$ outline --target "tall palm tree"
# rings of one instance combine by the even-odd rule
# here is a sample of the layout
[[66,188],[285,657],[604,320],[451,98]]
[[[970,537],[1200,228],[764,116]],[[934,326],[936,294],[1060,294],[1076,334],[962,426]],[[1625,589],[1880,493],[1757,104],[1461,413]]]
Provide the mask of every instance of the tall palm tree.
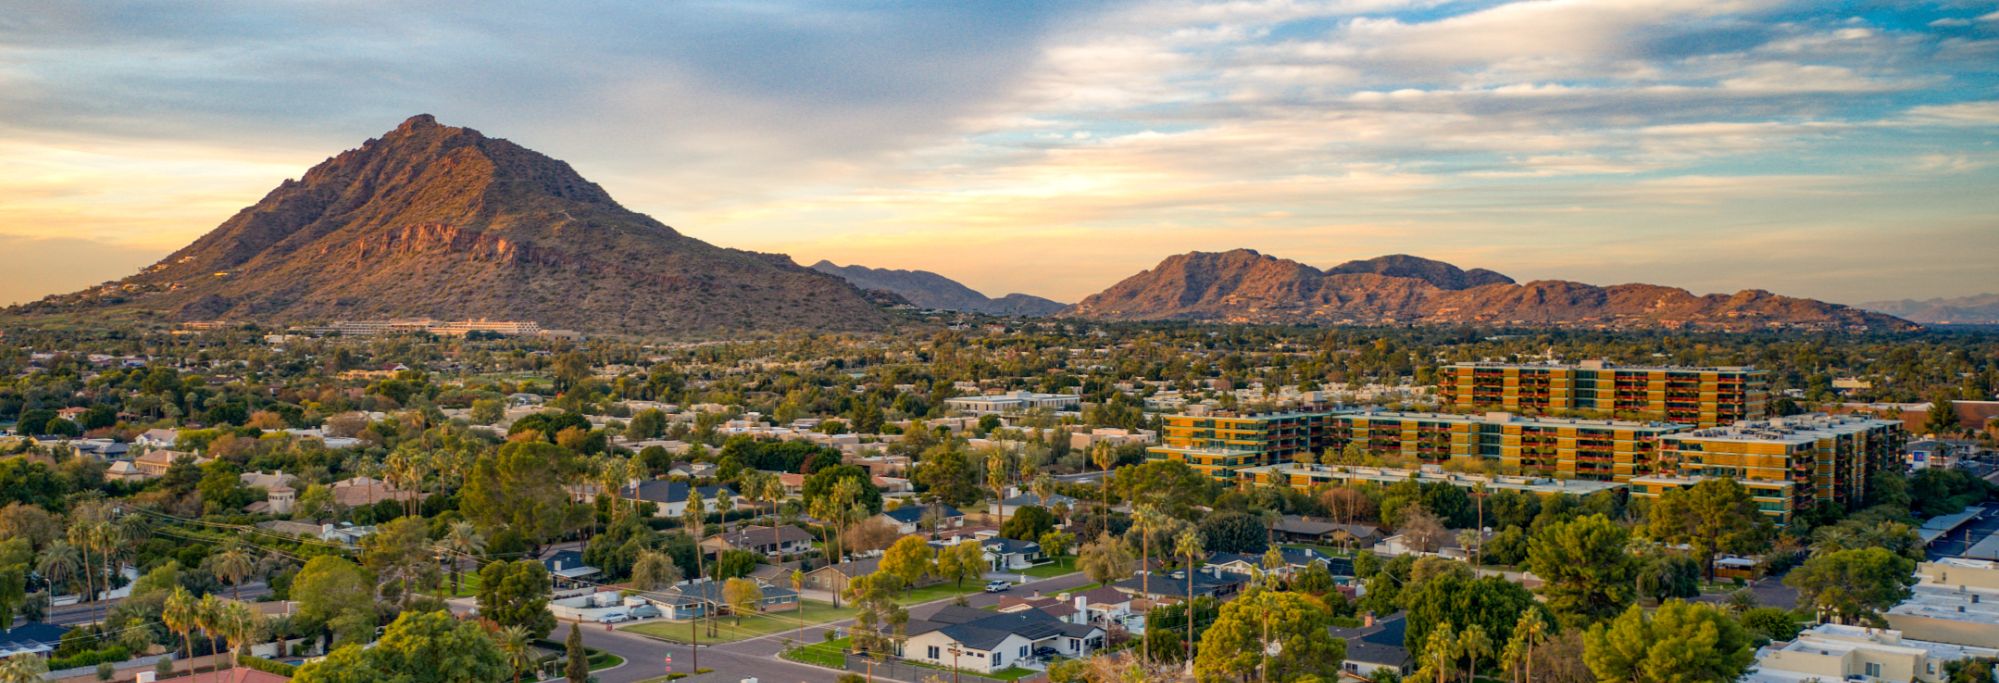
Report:
[[232,647],[233,655],[230,660],[230,670],[233,672],[256,638],[264,632],[265,623],[261,615],[242,602],[231,601],[223,606],[218,622],[222,634]]
[[1445,683],[1448,673],[1454,670],[1459,648],[1455,631],[1449,621],[1436,626],[1425,641],[1423,668],[1435,670],[1437,683]]
[[255,571],[256,565],[255,559],[239,546],[234,546],[216,555],[212,562],[212,569],[217,576],[231,583],[232,598],[240,600],[240,589],[243,581]]
[[195,629],[197,604],[193,596],[182,587],[176,586],[164,601],[161,618],[163,624],[171,631],[180,636],[184,647],[190,659],[194,656],[191,643],[191,633]]
[[1011,477],[1012,464],[1011,459],[1003,449],[995,447],[989,453],[986,461],[987,471],[987,483],[995,495],[995,512],[999,519],[999,524],[1003,529],[1005,521],[1005,488]]
[[1187,591],[1183,605],[1186,619],[1186,664],[1191,668],[1193,663],[1194,625],[1194,611],[1193,586],[1195,571],[1200,559],[1205,556],[1205,541],[1200,533],[1192,529],[1186,529],[1181,532],[1176,540],[1175,553],[1186,560]]
[[91,513],[98,508],[93,503],[86,506],[79,506],[72,514],[71,522],[66,531],[70,543],[80,550],[82,559],[81,564],[86,585],[83,602],[92,602],[96,599],[95,578],[95,569],[91,559],[91,551],[95,546],[96,528],[105,523]]
[[721,525],[721,534],[726,535],[729,529],[729,523],[728,516],[735,506],[735,501],[729,488],[717,488],[715,502]]
[[599,470],[597,484],[603,493],[610,496],[610,519],[614,522],[620,518],[623,511],[621,495],[622,487],[626,485],[631,469],[628,461],[617,457],[609,457]]
[[106,589],[109,589],[110,577],[118,568],[117,560],[131,553],[130,538],[125,526],[109,522],[104,522],[92,526],[90,539],[98,553],[98,559],[104,563]]
[[1492,641],[1484,629],[1476,623],[1465,628],[1459,635],[1457,645],[1459,655],[1467,659],[1468,667],[1468,673],[1467,680],[1476,682],[1476,666],[1479,659],[1490,653]]
[[[1168,528],[1168,519],[1150,504],[1141,504],[1134,508],[1132,530],[1141,536],[1141,577],[1142,591],[1150,600],[1153,596],[1149,589],[1149,579],[1152,573],[1150,547],[1152,537]],[[1141,647],[1141,658],[1145,658],[1145,651]]]
[[462,559],[466,556],[477,556],[482,554],[486,547],[486,540],[473,523],[468,521],[456,521],[451,524],[444,535],[439,541],[439,545],[446,553],[451,573],[453,595],[457,595],[461,587]]
[[496,635],[496,642],[514,673],[513,682],[520,683],[522,673],[532,667],[535,661],[531,644],[531,636],[524,626],[515,625],[503,628]]
[[[219,653],[222,629],[226,618],[224,603],[211,593],[203,596],[196,604],[194,611],[195,623],[207,638],[211,647],[211,653]],[[220,665],[213,667],[220,679]]]
[[1513,630],[1513,634],[1505,648],[1504,656],[1510,667],[1514,667],[1522,676],[1515,680],[1532,681],[1532,658],[1534,648],[1549,638],[1550,626],[1538,610],[1529,609],[1523,612]]
[[36,572],[49,582],[51,600],[59,591],[61,586],[74,580],[82,566],[82,562],[75,547],[65,540],[57,540],[50,543],[44,550],[36,565]]
[[765,475],[760,478],[760,493],[764,500],[770,503],[772,517],[770,521],[773,539],[773,549],[779,547],[780,542],[778,512],[779,507],[785,496],[785,489],[781,477],[777,475]]
[[1103,474],[1099,481],[1102,492],[1103,505],[1099,512],[1100,518],[1101,531],[1108,533],[1110,498],[1110,488],[1111,484],[1109,470],[1116,462],[1116,455],[1108,441],[1099,441],[1093,446],[1091,456],[1093,462],[1098,465]]
[[[1054,506],[1050,503],[1050,499],[1054,494],[1054,479],[1046,472],[1041,472],[1035,476],[1030,485],[1030,490],[1036,497],[1039,504],[1052,510]],[[1069,522],[1065,513],[1063,521],[1065,526]]]

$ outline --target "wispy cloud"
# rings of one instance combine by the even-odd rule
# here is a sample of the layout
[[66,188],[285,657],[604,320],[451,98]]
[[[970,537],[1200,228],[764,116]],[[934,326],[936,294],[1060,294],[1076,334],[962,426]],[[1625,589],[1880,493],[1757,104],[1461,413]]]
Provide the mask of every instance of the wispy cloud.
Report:
[[[65,235],[162,251],[211,227],[284,177],[419,110],[515,140],[570,161],[629,205],[712,242],[846,262],[939,270],[983,289],[1077,298],[1176,251],[1249,246],[1322,264],[1394,251],[1458,259],[1525,277],[1644,279],[1709,291],[1752,285],[1849,301],[1999,288],[1975,249],[1916,250],[1902,236],[1920,230],[1969,245],[1989,241],[1999,208],[1993,146],[1999,111],[1999,21],[1954,4],[1887,4],[1860,11],[1804,0],[1326,0],[1141,0],[1103,3],[789,4],[610,5],[558,14],[524,2],[455,5],[210,3],[169,9],[142,3],[52,4],[0,18],[0,236]],[[1699,255],[1721,245],[1765,253],[1739,259]]]

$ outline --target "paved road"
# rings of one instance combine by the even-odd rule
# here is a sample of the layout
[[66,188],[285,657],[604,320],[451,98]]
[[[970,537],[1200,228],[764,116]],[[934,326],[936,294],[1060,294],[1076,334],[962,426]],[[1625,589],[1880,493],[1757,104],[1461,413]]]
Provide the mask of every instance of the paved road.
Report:
[[[854,620],[846,619],[830,623],[805,626],[801,641],[800,630],[796,629],[725,644],[701,647],[699,655],[701,667],[715,669],[717,680],[731,681],[754,676],[762,683],[809,683],[830,680],[834,675],[824,669],[783,660],[778,656],[788,642],[822,642],[826,631],[850,627]],[[664,675],[663,657],[671,653],[676,671],[693,670],[692,654],[687,646],[665,642],[623,631],[605,631],[601,625],[585,628],[584,639],[587,646],[606,650],[627,659],[628,665],[598,674],[602,683],[633,683]],[[1004,595],[1030,596],[1036,593],[1051,595],[1089,584],[1089,580],[1079,572],[1020,585],[1005,594],[971,594],[965,599],[973,607],[995,606]],[[952,600],[947,598],[924,605],[938,605]],[[558,630],[557,637],[566,634],[566,630]],[[877,676],[877,680],[890,680]]]

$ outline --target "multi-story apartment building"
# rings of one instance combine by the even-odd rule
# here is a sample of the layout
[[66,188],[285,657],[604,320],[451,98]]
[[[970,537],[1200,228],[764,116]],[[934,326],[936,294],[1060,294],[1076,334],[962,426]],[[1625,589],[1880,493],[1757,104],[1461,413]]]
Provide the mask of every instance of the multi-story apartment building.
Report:
[[1458,457],[1496,462],[1502,471],[1530,476],[1597,481],[1622,481],[1632,476],[1653,473],[1661,436],[1690,429],[1688,425],[1580,419],[1530,418],[1504,413],[1469,415],[1345,410],[1236,416],[1177,415],[1165,417],[1161,446],[1150,449],[1152,458],[1178,460],[1225,481],[1247,468],[1295,462],[1308,452],[1314,461],[1346,452],[1352,444],[1368,458],[1405,463],[1438,464]]
[[1853,415],[1812,414],[1743,422],[1662,437],[1659,474],[1632,481],[1635,497],[1655,497],[1669,490],[1690,486],[1707,477],[1734,478],[1750,490],[1765,514],[1786,524],[1794,513],[1809,510],[1823,501],[1851,509],[1862,501],[1872,477],[1887,468],[1899,466],[1900,451],[1906,436],[1898,422]]
[[1745,367],[1624,367],[1597,360],[1571,365],[1487,363],[1457,363],[1440,368],[1440,399],[1446,408],[1458,410],[1501,410],[1531,413],[1597,413],[1710,427],[1766,416],[1767,382],[1763,371]]
[[1301,491],[1331,485],[1369,485],[1388,486],[1411,479],[1424,484],[1447,484],[1469,489],[1482,488],[1490,491],[1511,490],[1542,495],[1564,494],[1582,496],[1594,493],[1622,489],[1624,485],[1612,482],[1502,475],[1493,476],[1447,472],[1437,466],[1426,466],[1415,469],[1313,464],[1277,464],[1243,469],[1238,474],[1238,483],[1292,487]]

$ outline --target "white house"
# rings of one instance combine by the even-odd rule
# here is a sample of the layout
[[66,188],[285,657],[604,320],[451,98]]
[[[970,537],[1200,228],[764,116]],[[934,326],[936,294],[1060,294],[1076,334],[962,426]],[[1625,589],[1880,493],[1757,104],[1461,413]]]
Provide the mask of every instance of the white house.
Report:
[[903,645],[902,658],[935,665],[989,673],[1017,666],[1038,666],[1055,657],[1082,658],[1104,646],[1105,630],[1097,626],[1065,622],[1045,612],[1034,609],[1008,613],[996,613],[969,607],[945,606],[928,615],[911,618],[906,627],[907,638]]

